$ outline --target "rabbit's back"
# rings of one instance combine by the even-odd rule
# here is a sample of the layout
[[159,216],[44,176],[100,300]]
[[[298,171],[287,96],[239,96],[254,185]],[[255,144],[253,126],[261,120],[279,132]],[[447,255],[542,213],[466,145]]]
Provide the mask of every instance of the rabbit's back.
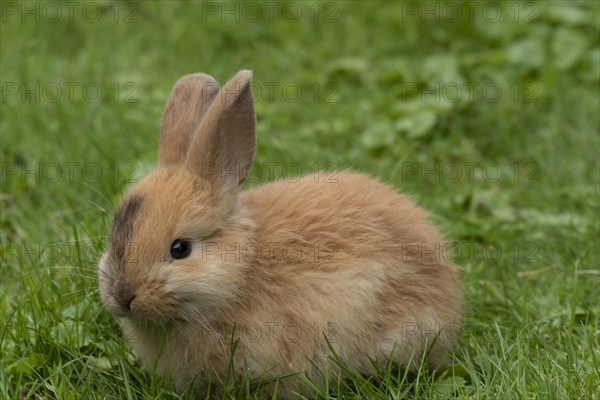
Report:
[[257,226],[256,238],[258,242],[286,244],[291,248],[295,245],[317,246],[324,251],[329,249],[339,257],[349,257],[381,262],[396,261],[413,261],[419,264],[428,262],[430,258],[423,258],[416,254],[412,255],[417,245],[430,253],[443,243],[442,237],[429,221],[425,213],[414,205],[406,196],[398,193],[390,187],[362,174],[339,172],[319,181],[314,174],[291,180],[281,180],[242,192],[242,202],[250,213]]
[[[461,297],[456,268],[445,258],[443,238],[428,220],[425,213],[391,188],[362,174],[337,173],[328,181],[318,181],[311,175],[292,181],[278,181],[243,192],[242,203],[256,224],[255,238],[258,251],[248,275],[248,307],[239,317],[247,324],[272,324],[284,330],[263,350],[268,354],[270,348],[279,365],[309,365],[307,358],[319,357],[326,349],[322,335],[327,336],[338,355],[351,361],[356,368],[368,370],[370,363],[367,354],[384,360],[392,351],[397,362],[408,363],[412,355],[418,358],[424,344],[436,341],[436,346],[430,354],[429,362],[435,365],[454,342],[461,311]],[[256,353],[257,343],[248,344],[249,353]],[[285,332],[286,324],[294,328],[293,332]]]

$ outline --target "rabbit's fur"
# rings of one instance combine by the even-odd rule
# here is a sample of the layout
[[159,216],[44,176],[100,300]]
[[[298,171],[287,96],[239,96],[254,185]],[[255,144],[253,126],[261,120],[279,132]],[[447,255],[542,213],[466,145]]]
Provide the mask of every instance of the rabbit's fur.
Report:
[[[422,210],[414,206],[408,198],[364,175],[342,172],[324,178],[311,175],[293,181],[278,181],[241,192],[240,187],[253,161],[255,148],[255,117],[250,87],[251,71],[241,71],[220,90],[215,80],[204,73],[185,76],[176,83],[163,116],[157,168],[130,190],[116,211],[108,249],[99,263],[100,293],[107,308],[121,319],[123,330],[135,352],[150,369],[155,365],[160,373],[172,376],[177,390],[182,391],[193,381],[201,385],[210,378],[225,379],[233,359],[233,369],[259,378],[301,372],[320,383],[323,371],[340,372],[330,358],[332,348],[338,357],[364,374],[373,373],[370,358],[414,366],[425,354],[429,364],[435,367],[454,344],[461,315],[461,291],[456,268],[443,254],[443,239]],[[300,379],[295,375],[278,382],[279,397],[293,397],[295,393],[308,394]],[[190,256],[173,260],[169,248],[175,239],[187,239],[193,244]]]

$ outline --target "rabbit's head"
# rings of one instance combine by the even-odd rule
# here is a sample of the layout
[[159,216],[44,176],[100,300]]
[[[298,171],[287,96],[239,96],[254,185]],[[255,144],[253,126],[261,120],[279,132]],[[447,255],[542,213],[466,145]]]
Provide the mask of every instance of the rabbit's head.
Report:
[[157,322],[178,319],[202,319],[207,313],[226,308],[235,296],[244,275],[244,257],[234,253],[247,238],[252,229],[250,221],[241,215],[238,200],[240,187],[253,161],[255,149],[255,114],[250,86],[251,71],[239,71],[221,90],[213,78],[204,74],[194,74],[183,77],[176,83],[166,106],[162,122],[157,167],[127,193],[115,213],[107,249],[99,264],[99,277],[101,297],[108,310],[118,316],[144,319]]

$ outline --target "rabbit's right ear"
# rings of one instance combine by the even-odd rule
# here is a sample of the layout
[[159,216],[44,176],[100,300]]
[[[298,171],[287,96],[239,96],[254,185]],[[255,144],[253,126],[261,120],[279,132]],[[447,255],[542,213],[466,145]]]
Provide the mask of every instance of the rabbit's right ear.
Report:
[[254,159],[256,143],[256,118],[251,88],[252,71],[247,70],[241,70],[225,84],[208,110],[190,144],[185,165],[188,170],[209,180],[214,186],[224,192],[233,192],[238,191],[239,187],[246,177]]
[[183,77],[178,80],[173,88],[165,109],[162,121],[158,157],[158,165],[180,164],[185,159],[192,135],[199,125],[202,118],[215,98],[219,91],[219,86],[217,81],[209,75],[201,73],[195,73]]

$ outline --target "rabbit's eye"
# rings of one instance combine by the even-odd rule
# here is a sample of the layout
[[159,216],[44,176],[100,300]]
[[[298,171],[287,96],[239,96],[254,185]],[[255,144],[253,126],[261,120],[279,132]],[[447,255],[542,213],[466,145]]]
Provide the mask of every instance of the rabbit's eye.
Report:
[[172,243],[170,251],[171,255],[174,259],[182,259],[186,257],[190,254],[191,250],[191,243],[185,240],[177,239]]

